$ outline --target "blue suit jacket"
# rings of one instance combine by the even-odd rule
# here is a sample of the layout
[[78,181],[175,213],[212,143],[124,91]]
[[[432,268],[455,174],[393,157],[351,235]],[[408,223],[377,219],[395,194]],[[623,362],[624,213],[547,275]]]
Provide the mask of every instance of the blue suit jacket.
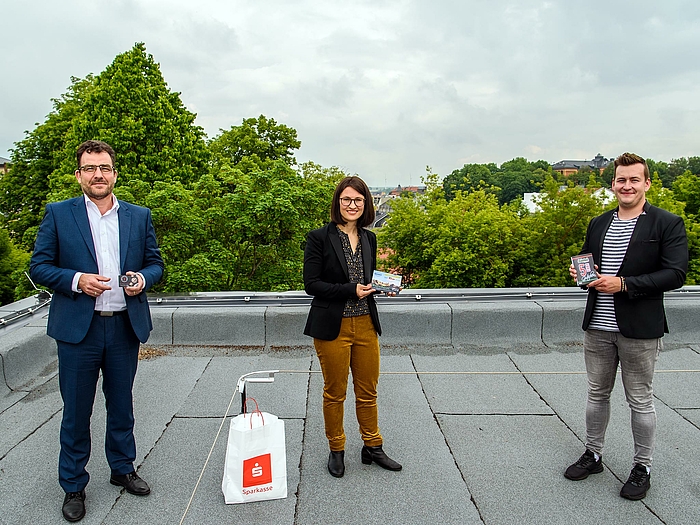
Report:
[[[54,294],[50,305],[47,334],[54,339],[71,343],[78,343],[84,339],[90,326],[95,306],[95,298],[82,293],[74,293],[71,287],[75,272],[99,273],[84,197],[79,197],[47,205],[44,218],[41,223],[30,264],[30,274],[35,281],[53,290]],[[162,277],[163,266],[149,209],[119,201],[118,217],[119,223],[120,274],[130,271],[139,272],[145,277],[144,292],[134,296],[125,296],[129,318],[135,334],[142,343],[146,341],[152,329],[151,317],[145,292]],[[114,288],[119,283],[108,283]]]

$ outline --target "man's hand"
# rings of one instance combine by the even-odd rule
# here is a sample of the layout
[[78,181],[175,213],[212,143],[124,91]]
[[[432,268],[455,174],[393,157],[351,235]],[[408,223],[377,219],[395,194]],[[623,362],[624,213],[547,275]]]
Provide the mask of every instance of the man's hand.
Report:
[[617,276],[596,274],[600,277],[596,280],[588,284],[588,288],[594,288],[598,291],[603,293],[607,293],[611,294],[619,292],[622,290],[622,282],[621,278]]
[[138,285],[131,287],[125,287],[125,293],[130,296],[135,296],[142,292],[143,288],[145,287],[145,283],[141,275],[140,275],[135,272],[131,271],[127,271],[125,275],[131,276],[136,275],[138,280]]
[[569,271],[570,275],[575,282],[577,278],[577,273],[573,263],[572,263],[569,268]]
[[99,297],[104,291],[113,289],[108,285],[103,283],[110,282],[110,278],[96,274],[88,274],[86,273],[81,275],[78,281],[78,288],[84,293],[93,297]]

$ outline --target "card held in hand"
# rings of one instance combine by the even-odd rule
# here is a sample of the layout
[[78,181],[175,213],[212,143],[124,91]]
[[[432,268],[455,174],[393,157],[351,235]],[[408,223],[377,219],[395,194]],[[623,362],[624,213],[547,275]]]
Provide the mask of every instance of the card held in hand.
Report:
[[572,263],[576,271],[576,281],[577,285],[582,286],[586,285],[598,279],[597,274],[595,270],[593,257],[591,253],[587,253],[571,257]]
[[383,272],[374,270],[372,278],[372,289],[384,292],[392,292],[398,294],[400,291],[402,276],[400,275]]

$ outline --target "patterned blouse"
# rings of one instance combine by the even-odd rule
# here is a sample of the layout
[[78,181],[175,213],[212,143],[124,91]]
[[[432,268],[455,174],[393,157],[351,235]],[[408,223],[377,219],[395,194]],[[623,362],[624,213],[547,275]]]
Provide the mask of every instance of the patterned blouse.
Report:
[[[361,242],[358,241],[357,247],[355,253],[353,253],[350,241],[349,236],[336,225],[340,238],[347,265],[348,265],[350,282],[355,283],[364,284],[364,268],[362,255]],[[343,317],[352,317],[370,314],[367,297],[361,299],[351,298],[347,300],[344,308]]]

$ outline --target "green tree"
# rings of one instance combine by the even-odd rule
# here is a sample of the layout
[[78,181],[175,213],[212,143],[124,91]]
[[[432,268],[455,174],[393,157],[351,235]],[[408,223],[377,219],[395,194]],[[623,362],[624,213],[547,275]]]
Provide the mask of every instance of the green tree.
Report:
[[396,271],[402,275],[404,280],[404,285],[414,285],[420,276],[429,269],[432,263],[432,258],[428,255],[428,250],[436,234],[430,229],[429,214],[434,205],[427,194],[416,198],[405,196],[397,198],[392,201],[392,210],[388,220],[378,232],[378,245],[385,258],[378,263],[383,269]]
[[496,164],[491,163],[489,164],[466,164],[458,170],[454,170],[450,175],[446,176],[443,182],[443,188],[444,194],[447,200],[451,200],[455,196],[457,191],[469,192],[476,189],[483,188],[490,193],[496,194],[500,191],[497,187],[497,182],[496,175],[498,172],[498,168]]
[[459,193],[447,206],[434,206],[431,222],[437,234],[428,248],[427,256],[433,259],[430,268],[422,274],[417,284],[427,288],[444,287],[503,287],[508,285],[517,253],[513,248],[521,235],[519,219],[515,212],[506,207],[500,208],[496,198],[481,189],[467,194]]
[[496,178],[496,185],[501,188],[498,198],[500,204],[505,204],[513,201],[522,198],[525,193],[536,192],[539,190],[546,175],[551,172],[551,167],[544,161],[528,162],[525,158],[519,157],[502,164]]
[[500,209],[496,197],[482,189],[470,192],[457,191],[449,202],[445,199],[442,188],[436,184],[430,184],[431,179],[428,175],[428,189],[423,197],[401,197],[392,203],[392,213],[387,223],[379,233],[379,243],[387,255],[385,265],[400,272],[415,286],[428,288],[449,287],[506,287],[514,260],[513,246],[520,235],[518,216],[512,209]]
[[[306,232],[319,226],[328,219],[331,200],[336,182],[346,174],[336,167],[326,168],[313,163],[306,163],[296,168],[292,151],[300,146],[294,129],[261,115],[258,119],[245,119],[242,126],[234,126],[209,143],[212,149],[210,170],[190,187],[179,183],[156,182],[152,191],[145,191],[145,203],[151,210],[167,270],[159,289],[167,292],[230,290],[279,290],[298,289],[302,287],[303,245]],[[114,190],[144,192],[143,185],[132,184],[127,188]]]
[[700,156],[693,156],[688,158],[688,171],[695,175],[699,175],[700,177]]
[[26,268],[29,258],[29,254],[16,248],[13,244],[6,230],[0,228],[0,304],[12,303],[15,299],[15,289],[18,283],[17,279],[27,279],[18,274],[17,270]]
[[650,174],[654,175],[655,172],[662,182],[664,187],[670,188],[675,177],[672,177],[669,171],[669,164],[663,161],[656,161],[652,159],[646,159]]
[[334,188],[342,179],[350,175],[339,167],[334,166],[327,168],[313,162],[309,161],[300,165],[298,170],[302,178],[309,181],[314,181],[330,185]]
[[588,166],[582,166],[576,173],[570,176],[568,180],[573,181],[575,185],[586,186],[589,182],[592,176],[598,184],[604,183],[604,178],[602,173],[598,169],[594,169]]
[[685,214],[697,217],[700,210],[700,177],[689,170],[682,175],[676,178],[672,186],[674,196],[676,199],[685,203]]
[[685,285],[696,285],[700,284],[700,223],[696,221],[692,221],[686,220],[685,224],[687,233],[689,253],[689,265]]
[[550,177],[545,181],[543,190],[538,200],[540,210],[523,218],[521,223],[523,235],[513,274],[512,286],[566,286],[574,285],[568,273],[571,256],[579,253],[584,241],[588,224],[592,218],[600,214],[603,210],[602,199],[594,193],[600,187],[595,176],[591,176],[587,187],[574,186],[572,181],[563,190],[557,181]]
[[603,182],[608,186],[606,187],[611,187],[612,183],[612,180],[614,176],[614,163],[612,162],[606,166],[601,174],[601,178]]
[[682,217],[685,219],[684,203],[679,201],[675,198],[674,193],[671,189],[664,187],[660,178],[655,172],[652,176],[652,182],[650,187],[646,194],[646,200],[653,205],[664,209]]
[[166,266],[166,273],[162,288],[166,292],[230,290],[271,290],[278,291],[302,288],[303,245],[306,232],[321,225],[327,219],[334,185],[320,183],[313,179],[304,179],[299,173],[282,161],[276,161],[266,170],[244,173],[238,169],[226,166],[217,172],[205,175],[189,190],[179,186],[164,184],[149,195],[147,205],[151,208]]
[[675,179],[680,176],[689,169],[689,163],[687,158],[681,157],[682,158],[672,159],[668,166],[667,177],[662,179],[663,184],[664,182],[664,187],[670,187]]
[[[178,93],[169,89],[152,55],[147,54],[144,43],[137,43],[131,50],[117,56],[105,70],[94,78],[94,84],[85,96],[65,138],[61,155],[61,166],[50,175],[50,200],[54,201],[79,195],[80,189],[73,175],[75,168],[75,152],[79,144],[88,139],[103,140],[111,145],[117,153],[118,185],[128,186],[133,182],[152,186],[156,182],[180,182],[186,185],[195,181],[206,169],[208,154],[202,128],[193,124],[196,116],[185,108]],[[132,191],[138,205],[142,203],[143,191]]]
[[80,113],[84,100],[94,85],[94,79],[91,75],[83,79],[72,77],[72,83],[67,92],[59,98],[53,100],[53,110],[47,117],[45,122],[37,125],[33,131],[25,132],[26,138],[16,143],[11,153],[12,164],[8,173],[0,177],[0,222],[7,230],[14,243],[27,250],[32,249],[38,226],[41,220],[49,191],[49,175],[59,168],[63,160],[63,149],[74,120]]
[[117,192],[119,196],[128,195],[133,203],[143,204],[153,185],[158,181],[191,184],[207,169],[208,152],[202,128],[194,124],[195,115],[183,106],[178,93],[169,90],[153,57],[147,54],[144,44],[138,43],[129,51],[119,55],[101,74],[80,79],[73,78],[67,93],[54,101],[54,109],[43,124],[38,125],[24,140],[17,143],[12,153],[13,165],[9,174],[0,179],[0,215],[13,240],[26,249],[32,248],[45,203],[79,195],[80,188],[73,174],[76,167],[75,152],[79,143],[89,139],[99,139],[110,143],[116,149],[118,171]]
[[552,171],[550,165],[545,161],[528,162],[525,158],[519,157],[503,163],[500,168],[493,164],[465,164],[460,170],[455,170],[443,180],[443,189],[445,196],[448,201],[455,197],[458,191],[467,192],[482,189],[487,193],[496,195],[500,204],[505,204],[521,197],[526,193],[538,191],[546,175]]
[[235,166],[245,172],[263,169],[270,166],[272,162],[279,160],[290,166],[295,165],[296,161],[293,152],[301,146],[296,130],[283,124],[279,124],[273,119],[261,115],[257,118],[244,119],[240,126],[232,126],[228,131],[221,130],[220,134],[209,142],[209,147],[212,153],[214,166],[219,167],[224,165]]

